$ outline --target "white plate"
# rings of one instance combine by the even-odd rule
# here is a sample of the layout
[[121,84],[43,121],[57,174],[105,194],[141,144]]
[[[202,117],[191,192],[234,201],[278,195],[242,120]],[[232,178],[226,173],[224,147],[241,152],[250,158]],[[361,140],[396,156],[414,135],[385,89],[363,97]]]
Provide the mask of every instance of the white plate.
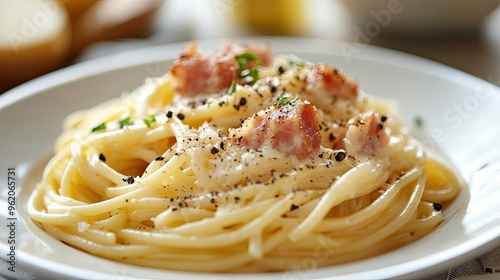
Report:
[[[497,144],[500,137],[500,91],[498,87],[453,69],[416,57],[383,49],[326,40],[299,38],[246,38],[245,41],[268,41],[275,52],[294,53],[313,62],[325,62],[341,68],[350,76],[358,79],[363,90],[370,94],[397,99],[402,115],[411,129],[425,144],[428,149],[449,159],[464,180],[464,187],[458,198],[445,212],[446,221],[428,236],[412,244],[380,256],[348,264],[311,270],[259,275],[259,277],[278,279],[302,279],[319,278],[342,279],[375,279],[401,277],[422,278],[477,256],[500,245],[500,149]],[[252,279],[257,275],[198,274],[137,267],[98,258],[67,246],[45,234],[28,219],[25,211],[27,198],[40,176],[44,161],[51,152],[55,139],[59,134],[63,118],[74,110],[89,107],[116,96],[141,84],[145,77],[162,75],[167,69],[169,61],[180,53],[183,44],[171,44],[119,54],[69,67],[30,82],[0,96],[1,143],[0,150],[0,210],[3,220],[0,241],[1,258],[6,258],[9,251],[7,223],[7,169],[14,166],[17,170],[16,266],[52,279],[63,278],[109,279],[114,278],[183,279],[203,278],[208,279]],[[199,42],[202,49],[217,49],[222,40]],[[416,126],[416,117],[421,120],[422,126]],[[314,262],[313,258],[303,261]]]

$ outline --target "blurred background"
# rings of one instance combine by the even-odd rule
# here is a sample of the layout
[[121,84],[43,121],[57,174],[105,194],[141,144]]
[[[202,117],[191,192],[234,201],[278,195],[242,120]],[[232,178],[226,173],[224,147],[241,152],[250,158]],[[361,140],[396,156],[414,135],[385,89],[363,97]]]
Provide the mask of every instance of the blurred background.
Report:
[[352,47],[347,51],[354,52],[362,51],[363,46],[358,43],[380,46],[413,54],[434,60],[471,74],[500,86],[500,21],[499,0],[277,0],[57,0],[0,0],[0,93],[43,74],[83,61],[115,53],[148,46],[196,39],[267,35],[312,37],[348,41]]

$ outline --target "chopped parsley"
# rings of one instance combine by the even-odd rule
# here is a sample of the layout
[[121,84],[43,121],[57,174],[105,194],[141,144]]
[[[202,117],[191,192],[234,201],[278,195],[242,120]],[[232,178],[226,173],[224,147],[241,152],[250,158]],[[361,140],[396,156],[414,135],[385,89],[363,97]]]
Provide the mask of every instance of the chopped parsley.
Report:
[[126,126],[132,125],[133,123],[133,122],[130,117],[126,117],[128,118],[123,119],[118,122],[120,128],[124,128]]
[[99,131],[106,130],[106,123],[104,122],[102,123],[97,126],[93,128],[92,128],[91,132],[97,132]]
[[[257,56],[253,53],[249,52],[246,52],[236,56],[237,62],[239,66],[247,67],[246,66],[246,65],[248,62],[249,61],[257,61],[259,60]],[[243,67],[239,67],[241,68]]]
[[233,80],[230,87],[229,88],[226,92],[226,94],[231,95],[236,91],[236,87],[237,83]]
[[255,54],[248,52],[246,52],[239,55],[235,56],[238,67],[238,77],[244,79],[248,84],[252,84],[256,82],[258,79],[258,70],[255,68],[249,68],[248,64],[249,64],[250,61],[255,61],[258,66],[260,62],[258,58]]
[[143,119],[144,124],[145,124],[149,127],[150,127],[152,123],[156,122],[156,120],[155,115],[152,115],[148,118]]
[[305,66],[305,62],[298,60],[288,60],[289,65],[292,66],[296,66],[300,68],[304,68]]
[[289,97],[285,96],[281,96],[277,102],[273,105],[278,106],[284,106],[288,104],[292,104],[298,101],[299,101],[299,99],[297,95],[294,99],[292,99]]
[[239,77],[244,79],[248,84],[252,84],[256,82],[258,80],[259,76],[258,71],[256,68],[251,68],[253,69],[246,69],[240,72]]

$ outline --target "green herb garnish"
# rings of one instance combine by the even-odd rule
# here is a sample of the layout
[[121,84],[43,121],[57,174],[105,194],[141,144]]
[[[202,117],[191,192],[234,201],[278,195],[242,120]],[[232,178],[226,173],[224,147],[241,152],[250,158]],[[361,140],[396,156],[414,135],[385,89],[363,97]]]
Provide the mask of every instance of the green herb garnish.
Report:
[[255,61],[258,66],[260,62],[258,58],[255,54],[248,52],[246,52],[239,55],[235,56],[237,64],[238,64],[238,77],[241,78],[245,79],[245,80],[248,84],[252,84],[256,82],[258,79],[258,70],[255,68],[249,68],[248,65],[250,61]]
[[257,56],[254,54],[250,52],[246,52],[236,56],[236,58],[239,64],[241,62],[246,64],[249,61],[257,61],[259,60]]
[[299,101],[299,99],[297,95],[294,99],[292,99],[289,97],[285,96],[281,96],[275,103],[274,105],[277,106],[284,106],[288,104],[292,104],[298,101]]
[[259,76],[258,74],[258,70],[255,68],[251,68],[253,69],[246,69],[242,71],[239,73],[239,77],[242,78],[244,78],[247,83],[252,84],[256,81],[257,81]]
[[124,128],[126,126],[132,125],[133,123],[133,122],[130,117],[126,117],[128,118],[123,119],[118,122],[120,128]]
[[149,127],[150,127],[152,123],[156,122],[156,120],[155,115],[152,115],[148,118],[143,119],[143,122]]
[[106,130],[106,123],[104,122],[102,123],[97,126],[93,128],[92,128],[91,132],[97,132],[102,130]]
[[288,61],[289,65],[294,66],[294,65],[300,68],[301,68],[305,67],[305,63],[303,61],[297,60],[290,60]]
[[226,92],[227,95],[231,95],[235,92],[237,83],[233,80],[230,87],[229,88]]

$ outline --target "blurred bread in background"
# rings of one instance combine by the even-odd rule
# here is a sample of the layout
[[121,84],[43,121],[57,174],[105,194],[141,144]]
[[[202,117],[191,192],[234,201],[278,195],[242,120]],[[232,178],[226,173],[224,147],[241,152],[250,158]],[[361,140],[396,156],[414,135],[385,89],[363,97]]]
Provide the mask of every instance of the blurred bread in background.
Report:
[[162,4],[164,0],[108,0],[104,1],[90,0],[1,0],[0,4],[0,93],[31,79],[57,69],[66,65],[74,58],[87,46],[93,43],[104,40],[114,40],[122,38],[144,37],[152,33],[153,19],[157,8]]
[[63,63],[66,55],[70,48],[71,33],[68,14],[65,8],[55,1],[7,0],[9,1],[0,1],[0,93],[12,87],[37,76],[55,69]]
[[[98,41],[110,40],[114,40],[122,38],[141,37],[145,37],[152,34],[153,19],[156,11],[163,2],[162,0],[107,0],[105,1],[99,1],[96,4],[88,6],[86,10],[73,20],[73,33],[70,56],[76,55],[87,46]],[[71,3],[67,0],[67,6]],[[89,1],[97,2],[93,0],[85,0]]]

